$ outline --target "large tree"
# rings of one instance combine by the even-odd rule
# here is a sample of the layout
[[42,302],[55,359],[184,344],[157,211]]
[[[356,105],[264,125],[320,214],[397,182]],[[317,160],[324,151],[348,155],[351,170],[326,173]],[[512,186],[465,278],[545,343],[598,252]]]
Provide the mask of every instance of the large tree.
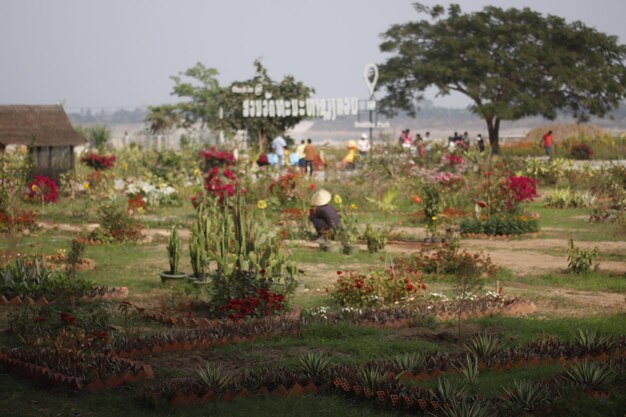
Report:
[[199,63],[177,76],[171,77],[175,83],[172,94],[185,100],[181,103],[150,107],[150,112],[146,118],[153,132],[160,132],[176,126],[189,127],[197,123],[215,130],[222,130],[228,136],[239,130],[247,130],[250,139],[262,145],[271,137],[281,134],[301,121],[304,116],[272,117],[244,117],[243,107],[244,99],[253,100],[269,98],[292,100],[292,99],[306,100],[315,90],[295,80],[293,76],[287,75],[279,82],[273,81],[259,60],[254,60],[255,76],[248,80],[234,82],[226,87],[220,87],[217,79],[218,71]]
[[618,106],[621,99],[626,97],[626,47],[618,43],[617,37],[604,34],[579,22],[568,23],[560,17],[549,15],[545,16],[529,9],[505,9],[489,6],[476,13],[463,13],[459,5],[451,5],[446,11],[442,6],[428,7],[415,3],[417,13],[426,13],[430,19],[394,25],[384,34],[380,49],[393,55],[380,65],[380,85],[385,88],[387,94],[380,103],[389,115],[401,109],[414,114],[426,88],[434,86],[442,96],[454,91],[469,97],[473,103],[469,109],[486,121],[492,153],[499,153],[499,131],[502,120],[515,120],[534,114],[553,120],[559,110],[568,111],[580,121],[584,121],[591,115],[602,116]]

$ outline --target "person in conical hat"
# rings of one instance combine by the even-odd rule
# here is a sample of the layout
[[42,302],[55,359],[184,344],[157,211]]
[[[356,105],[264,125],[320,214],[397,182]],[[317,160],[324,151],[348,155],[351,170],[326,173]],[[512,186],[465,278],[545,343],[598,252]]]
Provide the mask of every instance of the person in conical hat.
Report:
[[311,207],[309,215],[309,220],[312,222],[317,234],[317,239],[323,239],[325,234],[332,234],[333,230],[340,224],[340,218],[336,209],[329,204],[332,198],[331,193],[323,189],[314,194],[311,199]]

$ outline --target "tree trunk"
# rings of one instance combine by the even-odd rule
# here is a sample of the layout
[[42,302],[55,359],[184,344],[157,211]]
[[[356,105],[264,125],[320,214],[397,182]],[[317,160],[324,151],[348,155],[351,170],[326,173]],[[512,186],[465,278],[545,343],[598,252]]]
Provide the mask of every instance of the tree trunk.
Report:
[[492,155],[500,155],[499,139],[499,135],[500,119],[497,117],[487,117],[486,120],[488,129],[489,139]]

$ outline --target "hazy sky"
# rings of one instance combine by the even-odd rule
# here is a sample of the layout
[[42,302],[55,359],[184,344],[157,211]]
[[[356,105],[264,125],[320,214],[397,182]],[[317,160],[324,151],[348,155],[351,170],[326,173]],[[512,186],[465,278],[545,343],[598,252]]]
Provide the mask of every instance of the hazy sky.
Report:
[[[380,35],[391,25],[421,18],[412,7],[412,0],[56,0],[0,0],[0,104],[48,104],[64,100],[70,112],[85,107],[115,109],[174,102],[175,98],[169,95],[173,84],[169,77],[199,62],[219,70],[222,85],[253,76],[253,59],[260,57],[274,80],[288,74],[316,89],[316,97],[368,96],[362,76],[364,66],[371,62],[382,62],[386,57],[379,52]],[[626,43],[626,0],[506,0],[502,1],[458,0],[465,12],[477,10],[488,4],[504,7],[528,7],[542,12],[561,16],[570,21],[579,20],[606,33],[619,36],[621,43]],[[464,106],[465,102],[456,96],[435,100],[438,105]],[[426,5],[450,3],[425,0]]]

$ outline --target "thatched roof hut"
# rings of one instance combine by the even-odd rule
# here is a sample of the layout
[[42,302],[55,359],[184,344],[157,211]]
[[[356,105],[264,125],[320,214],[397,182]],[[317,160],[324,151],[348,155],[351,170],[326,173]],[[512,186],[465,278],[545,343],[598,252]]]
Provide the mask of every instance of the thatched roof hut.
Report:
[[72,126],[62,106],[58,105],[0,105],[0,148],[12,145],[55,146],[75,146],[85,144],[86,140],[77,133]]
[[43,175],[58,181],[60,174],[73,170],[75,165],[74,146],[86,144],[86,140],[74,130],[63,108],[59,105],[0,105],[0,153],[5,149],[7,145],[28,145],[33,163],[30,176]]

